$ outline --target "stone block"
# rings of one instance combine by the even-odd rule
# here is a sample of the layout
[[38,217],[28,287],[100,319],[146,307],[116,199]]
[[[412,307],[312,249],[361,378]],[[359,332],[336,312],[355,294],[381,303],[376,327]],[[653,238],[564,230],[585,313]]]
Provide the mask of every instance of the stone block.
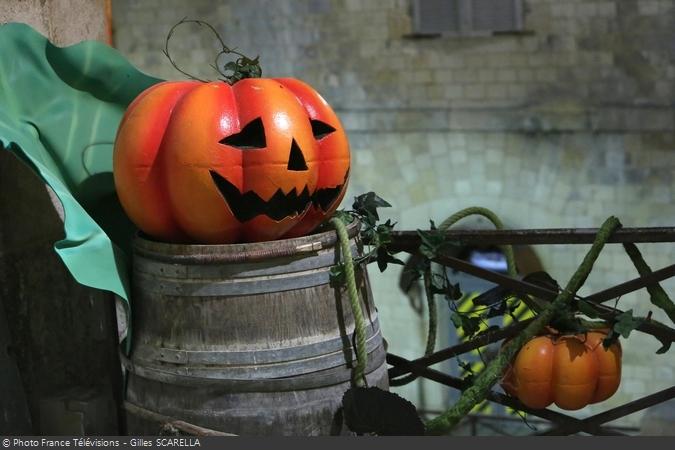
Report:
[[481,84],[466,84],[465,87],[465,97],[469,99],[480,99],[484,98],[485,94],[485,86]]
[[512,69],[499,69],[496,74],[496,78],[498,81],[505,82],[512,82],[517,80],[517,74],[516,70]]
[[642,0],[637,3],[638,7],[638,11],[640,15],[655,15],[659,13],[659,0]]

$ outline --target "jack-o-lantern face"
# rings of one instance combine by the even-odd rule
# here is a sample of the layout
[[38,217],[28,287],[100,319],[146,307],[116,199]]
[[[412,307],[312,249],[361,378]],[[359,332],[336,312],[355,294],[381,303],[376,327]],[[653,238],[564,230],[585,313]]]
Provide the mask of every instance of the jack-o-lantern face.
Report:
[[141,94],[129,107],[119,129],[114,151],[114,175],[119,198],[128,215],[144,233],[160,239],[177,242],[223,243],[268,240],[309,233],[337,208],[344,194],[349,172],[349,149],[346,136],[337,117],[328,104],[308,85],[295,79],[244,79],[232,85],[221,82],[202,83],[193,81],[159,83]]

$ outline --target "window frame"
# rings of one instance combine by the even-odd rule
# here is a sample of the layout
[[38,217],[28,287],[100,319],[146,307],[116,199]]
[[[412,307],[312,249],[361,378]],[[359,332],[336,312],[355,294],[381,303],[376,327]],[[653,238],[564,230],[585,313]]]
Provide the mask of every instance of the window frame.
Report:
[[481,37],[508,34],[517,34],[524,33],[524,0],[511,0],[514,14],[514,24],[513,29],[497,31],[495,30],[477,30],[473,28],[473,0],[445,0],[457,2],[459,14],[458,26],[457,30],[449,30],[435,32],[422,30],[421,23],[421,3],[426,0],[412,0],[412,14],[413,36],[426,37]]

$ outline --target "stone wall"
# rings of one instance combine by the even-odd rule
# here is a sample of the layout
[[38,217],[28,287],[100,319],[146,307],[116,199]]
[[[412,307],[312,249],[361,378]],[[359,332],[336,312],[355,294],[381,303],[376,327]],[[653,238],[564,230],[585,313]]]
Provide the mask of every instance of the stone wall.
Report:
[[[209,21],[221,32],[226,43],[253,57],[259,53],[266,76],[298,76],[315,86],[337,110],[349,134],[354,160],[349,196],[373,190],[395,205],[384,216],[396,220],[400,229],[426,228],[430,218],[438,222],[462,207],[477,205],[492,208],[511,227],[598,227],[608,215],[617,215],[625,226],[672,226],[675,222],[675,155],[675,118],[672,107],[675,96],[675,60],[673,56],[675,0],[526,0],[525,32],[510,35],[424,39],[413,37],[409,1],[311,0],[193,2],[115,0],[113,9],[117,48],[143,70],[164,78],[181,78],[161,54],[169,27],[185,16]],[[635,333],[625,344],[625,376],[619,393],[603,405],[579,412],[583,416],[674,384],[675,362],[672,357],[653,355],[659,345],[653,338]],[[409,357],[422,354],[424,321],[414,315],[398,288],[399,271],[395,267],[380,275],[374,266],[371,271],[385,335],[393,352]],[[181,68],[199,77],[211,76],[208,67],[216,51],[215,38],[205,30],[183,25],[170,43],[170,51]],[[619,246],[608,247],[581,293],[591,293],[637,275]],[[564,284],[580,262],[587,246],[537,246],[538,254],[550,274]],[[671,263],[675,256],[674,245],[642,245],[647,261],[655,268]],[[645,292],[621,297],[618,306],[645,315],[651,308]],[[431,383],[426,383],[425,408],[443,408],[447,401]],[[413,385],[400,390],[404,396],[421,404],[419,386]],[[620,421],[625,425],[637,425],[640,413]],[[672,293],[673,281],[664,284]]]

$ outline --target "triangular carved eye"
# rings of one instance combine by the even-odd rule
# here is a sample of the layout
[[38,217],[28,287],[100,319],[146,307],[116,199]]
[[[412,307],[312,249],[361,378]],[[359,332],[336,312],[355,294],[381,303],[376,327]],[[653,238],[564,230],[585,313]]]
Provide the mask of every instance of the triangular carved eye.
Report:
[[293,139],[291,147],[287,169],[290,171],[304,171],[308,170],[306,162],[300,148],[294,139]]
[[262,120],[260,117],[250,122],[238,133],[229,136],[221,140],[220,143],[235,147],[243,150],[248,149],[266,148],[266,143],[265,132]]
[[314,120],[310,120],[314,137],[319,140],[327,135],[336,131],[335,128],[324,122],[318,120],[312,119]]

